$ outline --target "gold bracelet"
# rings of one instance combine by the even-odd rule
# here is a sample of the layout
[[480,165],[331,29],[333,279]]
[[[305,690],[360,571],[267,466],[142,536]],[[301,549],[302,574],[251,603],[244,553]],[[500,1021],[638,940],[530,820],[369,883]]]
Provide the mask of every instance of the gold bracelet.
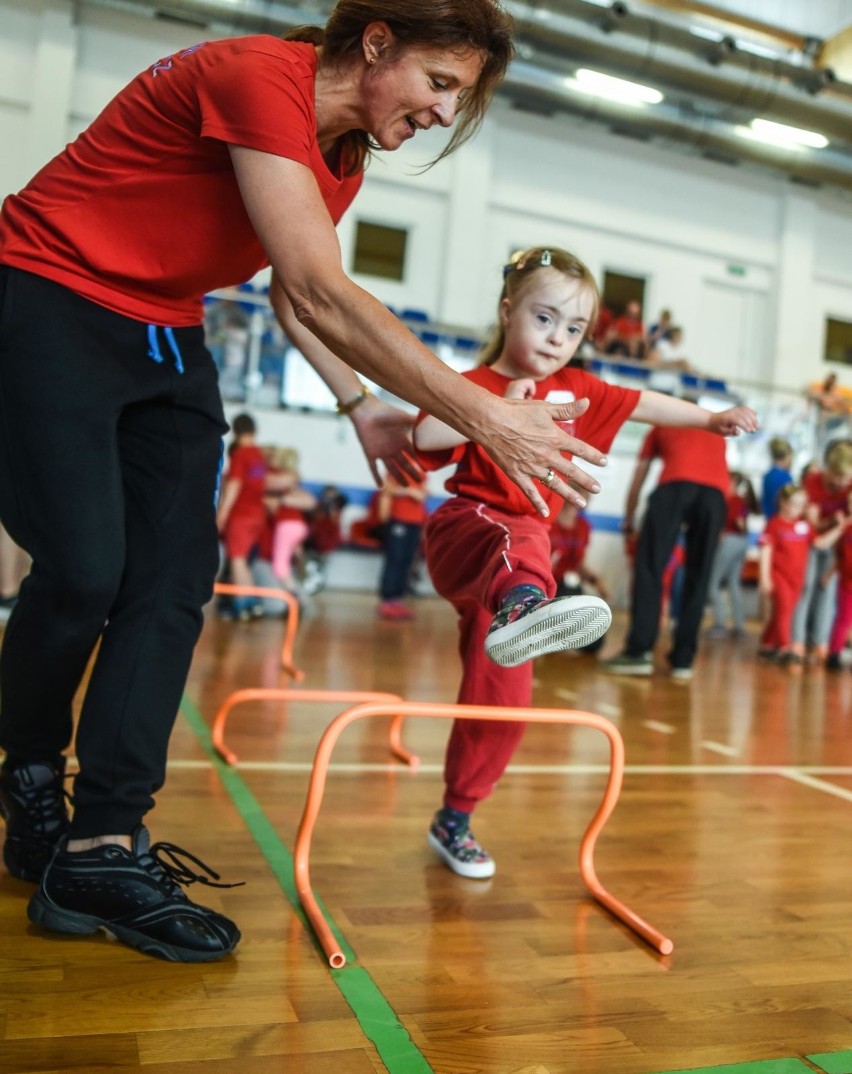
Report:
[[371,393],[367,386],[363,385],[359,393],[351,399],[344,403],[338,402],[336,406],[336,413],[343,415],[350,415],[354,409],[362,403]]

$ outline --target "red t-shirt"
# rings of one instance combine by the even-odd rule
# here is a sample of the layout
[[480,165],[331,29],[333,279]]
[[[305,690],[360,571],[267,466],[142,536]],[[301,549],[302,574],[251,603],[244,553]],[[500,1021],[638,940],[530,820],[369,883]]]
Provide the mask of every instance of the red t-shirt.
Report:
[[[390,510],[390,520],[408,524],[423,524],[426,520],[428,513],[424,500],[406,494],[396,494],[391,497]],[[416,483],[422,488],[426,480]]]
[[641,319],[636,319],[621,315],[612,322],[612,329],[618,338],[624,340],[630,340],[644,336],[644,326]]
[[588,519],[581,515],[576,518],[574,526],[570,528],[560,525],[557,519],[550,531],[551,550],[555,557],[553,569],[554,577],[558,580],[567,572],[576,572],[582,566],[590,537],[591,528]]
[[239,493],[233,505],[229,519],[233,517],[267,513],[263,499],[265,490],[268,467],[266,459],[260,448],[255,445],[246,445],[235,448],[230,457],[226,481],[237,480],[241,482]]
[[[566,403],[582,398],[589,398],[588,410],[575,421],[562,423],[568,433],[604,452],[608,451],[617,432],[632,413],[638,402],[640,391],[608,384],[586,371],[573,367],[567,367],[537,383],[535,398],[557,403]],[[511,513],[541,517],[519,487],[496,465],[482,448],[470,441],[451,449],[416,453],[425,470],[434,470],[456,463],[456,472],[445,482],[445,488],[451,493],[468,497]],[[496,395],[503,397],[511,379],[484,365],[461,374]],[[555,516],[563,499],[542,485],[539,491],[551,510],[551,520]]]
[[660,427],[655,426],[648,433],[640,450],[639,458],[645,460],[660,458],[664,462],[658,485],[680,481],[716,488],[726,496],[730,487],[730,480],[726,457],[726,445],[723,437],[705,430],[690,428]]
[[743,524],[747,519],[749,511],[748,501],[743,497],[738,495],[728,496],[726,503],[726,519],[722,532],[744,535],[746,530]]
[[243,282],[269,263],[245,211],[230,159],[228,144],[237,144],[299,162],[311,168],[335,225],[355,196],[362,179],[331,174],[317,145],[314,96],[317,56],[314,46],[259,35],[201,43],[157,62],[133,79],[75,141],[45,166],[19,194],[6,197],[0,217],[0,262],[49,278],[111,310],[144,322],[178,327],[201,323],[203,295],[214,289]]
[[806,475],[803,481],[803,487],[810,503],[814,504],[818,507],[820,519],[826,520],[832,519],[837,512],[845,513],[851,482],[846,482],[839,488],[830,487],[827,482],[823,471],[816,471]]
[[814,528],[804,519],[785,519],[779,514],[769,519],[759,539],[759,544],[763,546],[769,545],[772,549],[771,572],[773,576],[777,575],[797,590],[804,586],[809,552],[815,536]]

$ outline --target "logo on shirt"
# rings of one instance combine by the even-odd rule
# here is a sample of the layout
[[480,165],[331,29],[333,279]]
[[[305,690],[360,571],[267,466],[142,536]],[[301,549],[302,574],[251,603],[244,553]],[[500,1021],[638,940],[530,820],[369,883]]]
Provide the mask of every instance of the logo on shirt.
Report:
[[158,74],[165,72],[171,69],[175,61],[182,59],[192,54],[202,48],[208,42],[203,42],[183,50],[176,55],[167,57],[159,60],[152,66],[151,71],[153,77],[157,77]]

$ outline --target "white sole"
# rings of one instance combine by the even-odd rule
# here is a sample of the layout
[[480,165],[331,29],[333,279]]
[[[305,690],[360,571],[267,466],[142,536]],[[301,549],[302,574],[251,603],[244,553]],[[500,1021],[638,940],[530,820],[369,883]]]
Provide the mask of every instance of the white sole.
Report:
[[485,651],[489,658],[500,666],[513,667],[547,653],[581,648],[592,643],[602,636],[610,626],[612,617],[610,608],[601,598],[588,596],[573,596],[556,599],[488,635],[485,641]]
[[488,879],[494,875],[496,868],[494,860],[478,863],[474,862],[468,863],[461,862],[453,857],[433,834],[430,830],[427,834],[428,843],[446,865],[456,874],[466,878],[479,879]]

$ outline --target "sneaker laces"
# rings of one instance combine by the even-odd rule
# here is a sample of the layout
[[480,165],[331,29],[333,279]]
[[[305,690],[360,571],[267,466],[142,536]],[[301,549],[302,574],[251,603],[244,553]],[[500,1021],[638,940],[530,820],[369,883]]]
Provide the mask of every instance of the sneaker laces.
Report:
[[65,829],[68,823],[67,804],[72,804],[72,797],[64,786],[64,780],[72,777],[65,774],[45,784],[26,786],[17,786],[14,793],[24,800],[29,828],[35,836],[51,836],[54,832]]
[[[139,865],[160,881],[165,881],[172,886],[178,885],[189,886],[194,883],[220,888],[231,888],[244,885],[245,882],[219,883],[220,875],[192,853],[170,842],[158,842],[151,845],[146,852],[138,855],[137,860]],[[196,866],[202,872],[197,872],[191,868],[188,862]]]

